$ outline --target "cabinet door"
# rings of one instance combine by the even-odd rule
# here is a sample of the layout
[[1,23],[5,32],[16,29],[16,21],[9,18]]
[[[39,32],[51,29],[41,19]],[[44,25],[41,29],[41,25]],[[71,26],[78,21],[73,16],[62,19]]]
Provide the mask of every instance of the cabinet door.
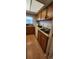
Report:
[[35,34],[35,27],[26,27],[26,34]]
[[38,39],[39,45],[41,42],[41,34],[39,30],[38,32]]
[[42,32],[38,31],[38,41],[43,51],[46,52],[47,43],[48,41],[48,37],[43,34]]
[[42,20],[45,20],[46,14],[46,9],[42,10]]
[[48,6],[48,10],[47,14],[48,18],[49,19],[53,17],[53,4],[52,4]]
[[37,15],[37,17],[38,19],[36,20],[41,20],[42,14],[41,16],[41,12],[40,11]]
[[37,15],[37,20],[39,20],[40,19],[39,12]]
[[41,39],[41,46],[44,52],[46,52],[47,43],[48,39],[46,37],[46,40],[43,36]]

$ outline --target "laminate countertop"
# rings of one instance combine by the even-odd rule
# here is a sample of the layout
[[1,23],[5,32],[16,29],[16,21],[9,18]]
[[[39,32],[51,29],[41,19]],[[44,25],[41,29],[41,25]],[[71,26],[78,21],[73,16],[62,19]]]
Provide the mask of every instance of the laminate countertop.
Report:
[[37,29],[42,32],[42,33],[48,37],[49,37],[49,34],[48,34],[41,30],[42,29],[37,26]]

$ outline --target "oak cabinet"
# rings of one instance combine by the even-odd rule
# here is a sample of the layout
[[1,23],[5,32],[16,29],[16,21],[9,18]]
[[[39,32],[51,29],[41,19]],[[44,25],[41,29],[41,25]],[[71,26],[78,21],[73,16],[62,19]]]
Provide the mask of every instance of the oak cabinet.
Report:
[[35,34],[35,27],[31,26],[26,26],[26,35],[31,34]]
[[38,31],[38,41],[41,47],[45,54],[47,45],[48,39],[48,37],[44,35],[41,31]]
[[42,10],[42,20],[45,20],[46,14],[46,9]]
[[48,9],[47,12],[47,19],[49,19],[53,17],[53,5],[52,4],[48,6],[47,9]]
[[53,16],[53,3],[51,3],[51,4],[47,6],[47,7],[43,9],[39,12],[37,14],[37,20],[50,20],[48,19],[52,20]]
[[40,11],[37,15],[37,20],[41,20],[42,16],[42,13]]

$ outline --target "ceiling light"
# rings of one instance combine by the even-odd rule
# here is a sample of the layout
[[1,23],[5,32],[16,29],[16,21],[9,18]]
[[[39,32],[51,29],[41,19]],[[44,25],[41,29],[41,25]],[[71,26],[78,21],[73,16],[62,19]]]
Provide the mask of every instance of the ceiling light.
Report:
[[[36,13],[45,5],[35,0],[26,0],[27,4],[26,8],[27,7],[26,11],[27,10],[32,11],[32,12],[36,12]],[[31,3],[31,4],[30,5],[30,3]]]

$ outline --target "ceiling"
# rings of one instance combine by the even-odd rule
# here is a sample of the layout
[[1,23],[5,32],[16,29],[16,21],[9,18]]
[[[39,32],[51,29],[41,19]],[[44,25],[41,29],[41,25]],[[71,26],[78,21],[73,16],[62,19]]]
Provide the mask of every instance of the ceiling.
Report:
[[32,15],[37,13],[40,9],[45,7],[49,5],[53,0],[26,0],[26,14]]
[[26,6],[26,10],[31,11],[36,13],[45,5],[35,0],[26,0],[27,4]]

